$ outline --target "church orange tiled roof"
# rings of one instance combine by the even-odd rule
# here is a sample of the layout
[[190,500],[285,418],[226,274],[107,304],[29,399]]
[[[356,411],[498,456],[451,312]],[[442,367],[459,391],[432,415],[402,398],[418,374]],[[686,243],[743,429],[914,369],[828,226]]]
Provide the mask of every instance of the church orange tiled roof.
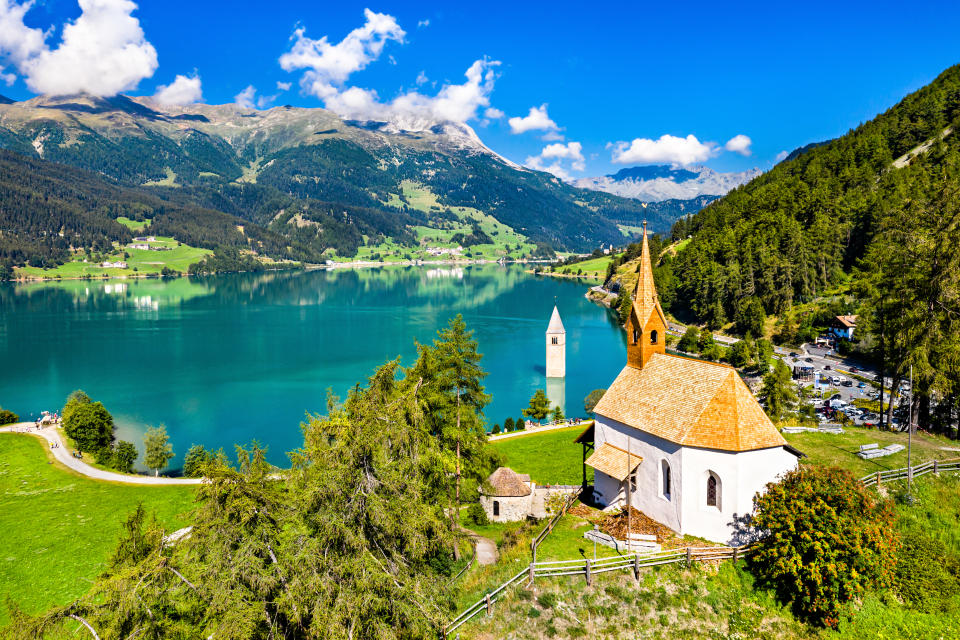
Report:
[[681,445],[738,452],[786,445],[786,441],[768,418],[734,368],[728,366],[659,353],[655,353],[643,368],[625,367],[621,372],[595,408],[595,413]]

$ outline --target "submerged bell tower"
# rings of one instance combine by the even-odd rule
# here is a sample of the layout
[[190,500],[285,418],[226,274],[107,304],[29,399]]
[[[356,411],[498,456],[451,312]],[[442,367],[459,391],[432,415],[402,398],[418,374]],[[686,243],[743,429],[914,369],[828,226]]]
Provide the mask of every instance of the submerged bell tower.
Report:
[[547,378],[565,378],[565,330],[557,308],[555,305],[546,333],[546,374]]

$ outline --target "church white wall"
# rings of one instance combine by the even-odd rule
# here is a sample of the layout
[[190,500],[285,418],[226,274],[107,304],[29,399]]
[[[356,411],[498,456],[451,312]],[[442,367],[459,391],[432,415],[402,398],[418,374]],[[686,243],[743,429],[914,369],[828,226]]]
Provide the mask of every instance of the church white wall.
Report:
[[[680,474],[681,465],[680,446],[647,433],[634,429],[616,421],[597,415],[595,430],[595,448],[605,442],[642,457],[643,461],[638,468],[636,489],[631,495],[631,504],[652,518],[677,531],[681,531],[681,507],[684,489]],[[595,488],[602,492],[605,504],[618,504],[625,507],[626,497],[618,481],[603,474],[595,473]],[[665,460],[669,466],[672,480],[669,499],[662,495],[661,464]],[[598,476],[603,476],[602,482],[598,483]]]
[[[682,452],[682,479],[687,499],[683,505],[681,533],[730,544],[738,542],[735,536],[737,521],[752,513],[754,495],[765,490],[766,484],[777,480],[782,474],[796,466],[797,458],[780,447],[738,453],[714,450],[685,447]],[[711,472],[719,479],[717,507],[707,505],[707,481]]]
[[[552,334],[548,333],[546,336],[546,378],[565,378],[565,340],[566,334]],[[557,340],[558,344],[552,344],[553,339]]]
[[[752,513],[754,495],[764,490],[766,485],[797,465],[797,458],[781,447],[737,453],[681,446],[598,415],[595,430],[595,447],[607,443],[642,457],[637,476],[637,488],[631,496],[633,506],[665,525],[684,535],[692,535],[723,543],[735,543],[736,519]],[[624,488],[619,481],[599,472],[595,472],[594,486],[604,505],[626,506]],[[707,506],[707,478],[712,471],[720,480],[717,507]],[[664,460],[669,464],[672,478],[670,500],[662,495],[661,465]]]

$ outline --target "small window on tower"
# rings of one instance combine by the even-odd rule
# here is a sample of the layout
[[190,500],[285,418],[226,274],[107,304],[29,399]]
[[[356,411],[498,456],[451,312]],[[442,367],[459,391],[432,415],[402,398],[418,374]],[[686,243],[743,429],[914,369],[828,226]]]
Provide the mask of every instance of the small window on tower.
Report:
[[500,514],[500,505],[499,501],[493,501],[493,516],[497,518]]
[[558,337],[554,336],[552,337],[551,338],[551,344],[556,345],[558,344]]
[[651,332],[650,339],[650,343],[653,344],[657,344],[658,340],[658,333],[655,329]]
[[633,332],[633,343],[636,344],[639,342],[640,337],[640,333],[638,329],[634,327]]

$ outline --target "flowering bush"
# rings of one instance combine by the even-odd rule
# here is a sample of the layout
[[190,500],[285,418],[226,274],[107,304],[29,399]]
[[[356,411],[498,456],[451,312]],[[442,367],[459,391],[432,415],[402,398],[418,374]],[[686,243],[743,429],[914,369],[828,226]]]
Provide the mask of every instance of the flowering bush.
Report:
[[892,502],[863,487],[849,472],[836,468],[802,467],[789,473],[779,482],[768,485],[766,493],[755,498],[755,513],[751,523],[764,534],[747,561],[759,584],[773,589],[782,601],[791,604],[796,615],[813,623],[831,627],[837,626],[843,604],[873,588],[888,586],[891,582],[899,543],[895,528]]

